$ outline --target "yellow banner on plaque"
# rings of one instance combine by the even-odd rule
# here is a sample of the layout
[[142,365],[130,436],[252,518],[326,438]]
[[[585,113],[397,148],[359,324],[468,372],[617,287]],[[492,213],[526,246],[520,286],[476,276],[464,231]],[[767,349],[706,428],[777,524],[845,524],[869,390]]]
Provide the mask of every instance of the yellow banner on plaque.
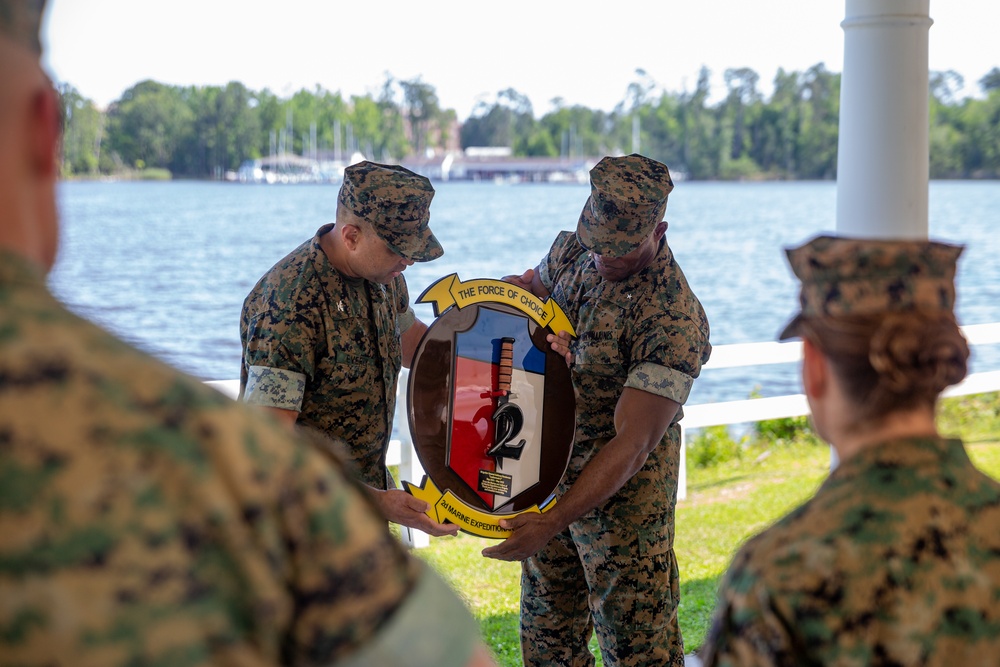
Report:
[[422,484],[418,486],[404,480],[402,483],[406,491],[415,497],[424,500],[432,507],[426,514],[439,523],[446,521],[457,525],[465,532],[482,537],[501,539],[511,536],[512,531],[501,527],[498,522],[502,519],[512,518],[524,512],[540,513],[549,510],[556,502],[552,496],[540,507],[536,505],[517,513],[505,514],[495,514],[479,510],[466,504],[449,490],[442,493],[430,478],[425,475]]
[[544,301],[530,292],[514,284],[494,279],[476,279],[464,282],[459,279],[457,274],[451,274],[440,279],[430,286],[419,298],[418,303],[432,303],[435,318],[455,304],[459,309],[481,303],[499,303],[508,305],[522,312],[538,324],[549,329],[554,333],[565,331],[575,337],[575,330],[564,312],[551,297]]

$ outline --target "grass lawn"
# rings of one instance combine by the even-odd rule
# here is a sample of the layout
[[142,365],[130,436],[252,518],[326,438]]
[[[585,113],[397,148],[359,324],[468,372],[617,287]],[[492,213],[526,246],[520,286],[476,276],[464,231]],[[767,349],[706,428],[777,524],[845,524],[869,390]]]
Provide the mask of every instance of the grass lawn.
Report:
[[[701,468],[688,459],[688,498],[677,505],[675,548],[681,575],[680,623],[687,653],[693,652],[703,644],[714,606],[717,585],[732,556],[742,542],[811,496],[828,472],[830,455],[827,446],[797,442],[764,449],[759,446],[744,447],[742,456]],[[463,535],[453,538],[432,538],[430,546],[415,552],[439,571],[465,599],[480,622],[484,639],[502,666],[517,667],[521,665],[518,625],[520,565],[483,558],[479,552],[495,541]],[[984,430],[982,416],[992,423],[998,417],[997,402],[992,396],[985,405],[974,396],[942,410],[942,432],[962,434],[973,462],[992,477],[1000,479],[1000,445],[994,423]],[[595,641],[590,643],[602,665]]]

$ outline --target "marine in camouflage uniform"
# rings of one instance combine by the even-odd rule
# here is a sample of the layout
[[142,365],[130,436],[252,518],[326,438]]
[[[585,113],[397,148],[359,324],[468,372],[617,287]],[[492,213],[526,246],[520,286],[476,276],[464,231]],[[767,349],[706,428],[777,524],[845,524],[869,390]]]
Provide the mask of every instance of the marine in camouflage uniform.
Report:
[[[401,338],[416,322],[403,276],[397,274],[385,284],[349,275],[337,269],[323,248],[323,237],[340,232],[331,223],[279,262],[261,278],[245,300],[241,318],[243,361],[241,371],[241,397],[248,403],[298,412],[297,423],[348,443],[350,457],[363,482],[377,489],[391,488],[385,461],[395,411],[397,378],[402,364]],[[434,192],[428,180],[400,167],[364,162],[348,167],[338,199],[338,217],[343,209],[367,222],[392,251],[409,261],[426,261],[439,257],[443,251],[428,227],[429,207]]]
[[58,176],[59,98],[39,66],[38,30],[44,2],[32,0],[0,0],[0,233],[0,665],[105,667],[145,665],[463,665],[482,652],[477,625],[440,580],[401,549],[360,490],[324,450],[151,358],[67,311],[45,288],[45,273],[54,263],[59,233],[54,187]]
[[[465,664],[479,629],[441,580],[404,553],[359,488],[347,483],[338,464],[316,446],[292,438],[285,429],[253,415],[214,390],[155,361],[65,310],[46,290],[40,270],[13,254],[0,254],[0,482],[0,665],[315,665],[352,657],[360,664]],[[422,634],[435,639],[428,644],[411,643]]]
[[[558,512],[569,494],[590,484],[584,474],[604,465],[601,450],[623,446],[616,419],[626,389],[666,399],[658,408],[676,410],[659,428],[642,466],[606,499],[573,520],[542,549],[523,563],[521,602],[522,650],[527,665],[592,665],[594,660],[586,645],[595,627],[605,665],[684,665],[683,643],[677,623],[678,571],[673,549],[674,517],[679,469],[681,408],[710,353],[709,324],[662,234],[667,223],[661,223],[672,184],[666,165],[637,155],[603,159],[591,172],[592,191],[580,217],[577,232],[561,232],[536,271],[536,279],[566,313],[577,332],[571,373],[577,398],[576,435],[568,470],[556,492],[560,500],[550,512]],[[600,261],[612,263],[648,241],[650,257],[638,272],[606,279],[599,268]]]
[[[715,618],[702,655],[706,666],[795,665],[870,665],[983,666],[1000,664],[1000,484],[972,466],[961,441],[937,436],[910,436],[875,441],[843,458],[813,498],[740,548],[722,583]],[[798,335],[802,322],[817,316],[877,315],[905,311],[952,312],[955,266],[961,247],[922,241],[866,241],[821,237],[788,253],[793,269],[802,281],[802,311],[786,328],[781,338]]]

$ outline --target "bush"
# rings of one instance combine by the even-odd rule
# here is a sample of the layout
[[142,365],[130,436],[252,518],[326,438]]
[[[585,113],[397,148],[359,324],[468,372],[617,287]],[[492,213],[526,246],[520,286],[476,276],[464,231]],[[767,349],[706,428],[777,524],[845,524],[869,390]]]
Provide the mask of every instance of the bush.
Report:
[[[753,424],[751,430],[754,442],[759,445],[767,447],[773,445],[788,445],[798,442],[818,442],[819,438],[815,433],[809,416],[794,417],[760,421]],[[760,387],[756,386],[750,393],[750,399],[761,398]]]
[[735,441],[726,426],[712,426],[698,430],[697,436],[689,441],[687,456],[697,467],[703,468],[734,460],[742,460],[743,452],[742,444]]
[[761,421],[753,424],[753,432],[755,441],[761,444],[772,445],[787,445],[797,441],[811,439],[815,440],[816,436],[809,417],[803,416]]

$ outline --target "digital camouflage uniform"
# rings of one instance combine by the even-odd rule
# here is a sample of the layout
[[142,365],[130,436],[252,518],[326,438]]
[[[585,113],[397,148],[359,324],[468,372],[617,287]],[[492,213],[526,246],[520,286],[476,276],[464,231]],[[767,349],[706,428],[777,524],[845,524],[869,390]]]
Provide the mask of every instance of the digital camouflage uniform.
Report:
[[[740,549],[721,584],[719,602],[703,654],[705,666],[804,665],[969,667],[1000,664],[1000,484],[974,468],[960,440],[924,437],[872,444],[842,461],[811,499]],[[952,311],[955,297],[954,276],[961,247],[924,241],[857,240],[823,236],[788,252],[789,263],[802,282],[801,310],[780,336],[796,336],[802,318],[911,311]]]
[[404,553],[358,487],[345,481],[338,464],[316,446],[291,437],[284,428],[141,353],[64,309],[46,290],[40,270],[15,255],[0,253],[0,640],[0,665],[63,665],[105,667],[120,665],[320,665],[346,658],[345,664],[384,665],[395,664],[460,665],[468,659],[478,627],[443,583]]
[[380,490],[387,487],[385,460],[396,402],[396,382],[401,366],[400,336],[414,321],[413,311],[409,308],[407,287],[401,275],[387,285],[344,276],[333,268],[320,246],[320,236],[333,228],[333,224],[321,227],[315,236],[283,259],[262,277],[245,301],[240,322],[244,353],[241,374],[241,394],[248,403],[299,411],[298,423],[347,442],[349,455],[364,482]]
[[[401,366],[401,335],[415,322],[404,277],[398,276],[386,285],[343,275],[331,264],[320,244],[320,237],[335,227],[331,224],[321,227],[315,236],[285,257],[261,278],[245,300],[241,317],[243,360],[241,371],[241,398],[249,403],[299,412],[297,423],[346,442],[350,458],[362,480],[376,489],[389,487],[385,460],[395,412],[397,380]],[[440,257],[441,248],[427,226],[433,190],[427,180],[401,168],[364,162],[347,168],[338,203],[368,222],[395,253],[418,262]]]
[[[562,232],[539,267],[541,282],[567,314],[576,331],[572,377],[577,398],[576,431],[571,461],[556,494],[560,495],[573,485],[582,469],[615,434],[614,413],[623,388],[629,387],[663,396],[683,405],[710,352],[709,326],[701,305],[691,289],[664,238],[651,265],[621,282],[606,281],[597,273],[591,253],[580,242],[606,253],[625,253],[650,233],[662,217],[671,184],[665,166],[648,159],[632,157],[604,160],[591,172],[592,194],[582,214],[578,234]],[[683,646],[676,616],[679,597],[678,572],[673,550],[674,516],[678,482],[680,437],[680,410],[659,444],[649,455],[642,469],[604,504],[580,518],[524,564],[522,578],[522,650],[528,665],[593,665],[587,643],[595,626],[605,665],[683,665]],[[620,226],[612,235],[593,233],[595,222],[626,218],[638,231]],[[624,180],[640,169],[646,179],[631,187]]]
[[811,500],[739,550],[722,585],[716,619],[706,645],[706,666],[789,665],[854,665],[996,666],[1000,660],[1000,485],[973,467],[960,441],[943,439],[910,439],[871,446],[840,464]]

